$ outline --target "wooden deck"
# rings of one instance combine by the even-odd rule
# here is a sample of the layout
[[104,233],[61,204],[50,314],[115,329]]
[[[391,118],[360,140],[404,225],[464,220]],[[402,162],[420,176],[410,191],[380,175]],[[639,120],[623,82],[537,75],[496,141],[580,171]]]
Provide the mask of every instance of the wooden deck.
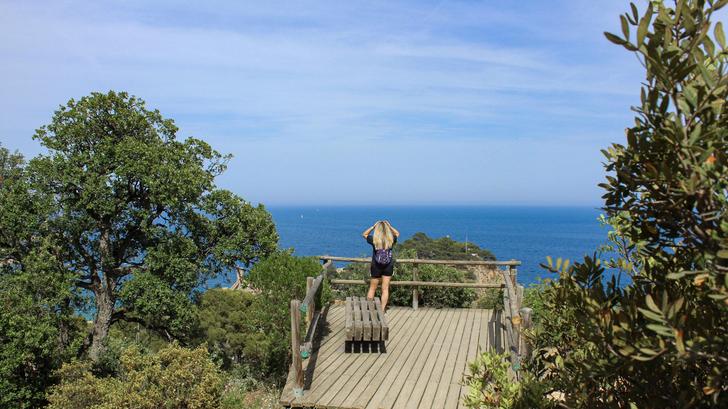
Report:
[[334,305],[325,310],[326,317],[310,358],[304,361],[305,384],[303,398],[295,398],[292,391],[293,381],[290,377],[281,395],[281,405],[286,407],[345,408],[377,409],[382,408],[462,408],[461,399],[468,391],[460,383],[468,364],[479,351],[495,349],[502,353],[505,345],[501,313],[480,309],[442,309],[393,307],[387,313],[390,328],[389,339],[383,352],[358,352],[348,353],[344,351],[345,332],[344,305]]

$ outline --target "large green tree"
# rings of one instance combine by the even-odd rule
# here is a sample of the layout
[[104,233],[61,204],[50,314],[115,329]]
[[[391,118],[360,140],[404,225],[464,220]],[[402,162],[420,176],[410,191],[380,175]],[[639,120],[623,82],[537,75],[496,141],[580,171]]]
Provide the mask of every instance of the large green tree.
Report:
[[[72,276],[71,291],[88,296],[92,303],[93,324],[86,341],[90,359],[98,360],[104,350],[104,343],[111,325],[118,320],[139,322],[171,339],[185,339],[191,335],[195,318],[191,296],[204,280],[239,267],[247,267],[276,248],[278,237],[270,215],[262,205],[254,206],[228,191],[217,189],[214,178],[225,170],[228,157],[221,155],[200,139],[177,140],[178,130],[173,121],[146,107],[144,101],[122,92],[92,93],[78,100],[71,100],[56,111],[50,123],[36,131],[35,137],[47,151],[29,162],[16,182],[3,187],[0,203],[3,215],[0,219],[0,255],[5,263],[13,263],[15,274],[26,271],[27,261],[41,242],[47,242],[63,270]],[[38,273],[36,279],[42,281],[52,277]]]

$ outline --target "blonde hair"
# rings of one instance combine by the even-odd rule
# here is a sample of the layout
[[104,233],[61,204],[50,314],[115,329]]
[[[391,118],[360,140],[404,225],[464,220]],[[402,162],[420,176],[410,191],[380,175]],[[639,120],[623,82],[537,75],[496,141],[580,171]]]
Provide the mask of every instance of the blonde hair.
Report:
[[394,241],[394,235],[391,226],[387,222],[381,221],[375,224],[373,236],[373,241],[375,249],[389,249],[393,247]]

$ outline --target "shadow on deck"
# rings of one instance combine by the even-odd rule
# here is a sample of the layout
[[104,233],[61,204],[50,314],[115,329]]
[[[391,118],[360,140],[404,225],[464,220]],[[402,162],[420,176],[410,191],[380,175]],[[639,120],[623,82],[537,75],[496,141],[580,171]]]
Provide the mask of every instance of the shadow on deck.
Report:
[[311,357],[303,362],[305,378],[303,397],[295,398],[293,392],[293,380],[290,375],[279,402],[285,407],[346,408],[462,408],[462,398],[468,391],[460,384],[468,362],[473,360],[478,352],[493,349],[502,352],[506,345],[502,314],[491,310],[475,309],[445,309],[392,307],[387,313],[390,326],[390,337],[385,352],[346,353],[344,349],[345,341],[344,305],[331,305],[324,313],[321,330],[314,341]]

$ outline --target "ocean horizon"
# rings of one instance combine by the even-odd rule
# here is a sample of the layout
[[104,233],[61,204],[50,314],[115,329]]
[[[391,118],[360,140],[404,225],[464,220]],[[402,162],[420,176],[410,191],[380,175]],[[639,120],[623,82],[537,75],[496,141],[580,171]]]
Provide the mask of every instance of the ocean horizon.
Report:
[[[554,278],[552,274],[540,267],[548,257],[577,260],[594,253],[598,247],[606,242],[608,228],[600,225],[597,219],[602,212],[598,207],[583,206],[338,206],[266,206],[273,218],[280,236],[279,246],[284,249],[292,248],[297,256],[333,255],[337,256],[360,257],[370,255],[370,247],[361,237],[362,231],[379,219],[388,219],[401,233],[400,242],[420,231],[434,238],[448,236],[457,241],[468,241],[493,252],[498,260],[518,260],[523,263],[518,269],[518,281],[526,285],[538,282],[540,278]],[[214,282],[224,285],[218,277]]]

